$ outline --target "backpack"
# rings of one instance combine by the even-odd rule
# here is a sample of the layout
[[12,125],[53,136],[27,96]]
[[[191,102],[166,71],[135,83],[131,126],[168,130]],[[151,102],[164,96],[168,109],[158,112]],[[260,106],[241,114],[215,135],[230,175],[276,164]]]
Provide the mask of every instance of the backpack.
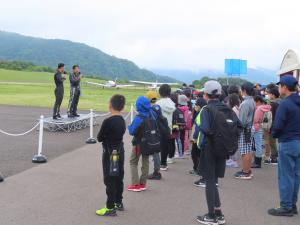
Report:
[[262,129],[268,131],[271,129],[272,125],[272,115],[271,111],[267,111],[269,112],[265,112],[263,117],[262,124]]
[[229,156],[234,155],[238,148],[238,142],[239,136],[242,130],[239,123],[236,115],[232,109],[222,103],[219,103],[215,106],[207,106],[208,111],[210,116],[211,130],[209,137],[211,141],[212,149],[211,149],[213,153],[216,157],[225,159]]
[[155,153],[159,153],[161,149],[160,146],[161,136],[159,130],[158,125],[156,121],[151,115],[147,117],[144,116],[140,114],[139,116],[143,119],[143,121],[140,128],[141,130],[141,137],[140,146],[142,154],[143,155],[152,155]]
[[185,128],[186,124],[184,113],[178,108],[176,108],[176,109],[173,113],[173,125],[174,125]]
[[185,129],[187,130],[191,130],[192,129],[192,125],[193,115],[191,111],[187,110],[188,111],[185,111],[184,115],[184,119],[186,123]]
[[171,133],[170,127],[169,126],[168,121],[162,114],[161,109],[159,105],[154,105],[152,108],[152,109],[157,115],[157,121],[156,121],[162,138],[167,139],[170,137]]

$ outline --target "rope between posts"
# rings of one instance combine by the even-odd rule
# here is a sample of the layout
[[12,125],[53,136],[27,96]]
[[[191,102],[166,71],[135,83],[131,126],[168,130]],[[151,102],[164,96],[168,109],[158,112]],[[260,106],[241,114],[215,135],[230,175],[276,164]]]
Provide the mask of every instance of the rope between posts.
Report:
[[[109,111],[108,113],[102,114],[97,114],[93,113],[93,116],[96,117],[103,117],[107,116],[111,114]],[[88,114],[91,115],[91,114],[92,113]]]
[[31,132],[39,126],[40,122],[38,122],[34,127],[27,131],[23,133],[15,134],[10,133],[6,132],[1,129],[0,128],[0,133],[10,136],[14,136],[15,137],[19,136],[23,136]]
[[131,111],[129,111],[125,117],[124,115],[124,120],[127,120],[131,114]]

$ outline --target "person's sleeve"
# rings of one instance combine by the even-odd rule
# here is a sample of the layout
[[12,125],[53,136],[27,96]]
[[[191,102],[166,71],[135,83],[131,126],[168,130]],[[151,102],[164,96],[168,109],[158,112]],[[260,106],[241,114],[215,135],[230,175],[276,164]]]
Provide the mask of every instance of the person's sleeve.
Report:
[[63,82],[63,79],[61,74],[57,73],[56,75],[55,73],[55,81],[60,84],[64,83]]
[[275,118],[272,129],[272,136],[275,138],[279,138],[281,134],[285,127],[286,119],[287,106],[286,108],[285,104],[280,104],[277,110]]
[[136,135],[137,131],[138,131],[138,127],[139,127],[142,121],[140,117],[138,116],[136,116],[131,124],[131,125],[128,126],[128,128],[129,134],[133,136]]
[[239,119],[243,126],[245,127],[247,124],[246,125],[247,119],[247,112],[246,105],[242,104],[240,108],[239,115]]
[[207,108],[205,108],[202,112],[200,116],[201,118],[201,123],[199,128],[201,132],[205,135],[209,135],[210,131],[210,127],[209,112]]
[[106,132],[107,134],[107,123],[106,121],[108,120],[104,120],[100,129],[99,134],[98,132],[97,138],[98,142],[103,142],[105,139],[107,135]]
[[193,139],[196,140],[198,139],[200,131],[200,127],[197,125],[196,124],[195,129],[193,136]]

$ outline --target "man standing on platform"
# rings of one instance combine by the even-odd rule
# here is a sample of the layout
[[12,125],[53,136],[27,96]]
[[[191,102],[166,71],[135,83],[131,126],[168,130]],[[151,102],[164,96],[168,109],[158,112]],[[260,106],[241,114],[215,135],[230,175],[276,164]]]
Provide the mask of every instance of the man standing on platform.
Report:
[[78,65],[74,65],[72,69],[73,69],[73,71],[70,75],[69,80],[70,78],[70,97],[68,111],[68,117],[78,117],[81,116],[77,114],[77,108],[81,91],[80,90],[80,82],[82,77],[80,74],[80,70]]
[[55,94],[56,100],[54,105],[53,114],[53,119],[56,120],[61,119],[60,111],[60,107],[63,99],[64,93],[64,89],[63,82],[64,82],[66,78],[65,73],[65,67],[64,63],[59,63],[58,66],[57,71],[54,76],[55,86],[56,84]]

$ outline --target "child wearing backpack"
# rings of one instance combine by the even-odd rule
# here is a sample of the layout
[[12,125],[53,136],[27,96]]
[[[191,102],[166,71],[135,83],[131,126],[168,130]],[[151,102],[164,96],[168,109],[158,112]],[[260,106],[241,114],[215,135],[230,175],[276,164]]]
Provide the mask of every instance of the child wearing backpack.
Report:
[[[158,152],[153,154],[154,170],[155,171],[151,174],[149,174],[148,179],[151,180],[161,180],[162,178],[162,176],[160,172],[160,166],[161,162],[160,157],[160,153]],[[149,91],[146,93],[146,97],[150,100],[151,106],[151,110],[152,110],[155,117],[157,118],[159,116],[156,114],[161,113],[160,105],[159,107],[156,103],[158,96],[157,97],[157,92],[153,91]]]
[[[131,177],[131,185],[126,190],[136,192],[144,191],[147,189],[146,184],[149,171],[149,155],[142,152],[142,139],[146,138],[142,136],[144,133],[143,126],[144,122],[151,117],[155,117],[150,113],[151,105],[149,99],[143,96],[139,96],[136,101],[136,109],[138,113],[131,124],[128,128],[129,134],[133,136],[132,143],[133,147],[130,159]],[[142,157],[142,164],[141,171],[142,173],[140,177],[138,173],[138,165],[140,157]]]
[[124,176],[124,155],[123,136],[126,130],[126,125],[121,113],[125,105],[125,96],[116,94],[110,100],[109,109],[112,115],[108,118],[103,121],[101,128],[97,136],[98,141],[102,142],[103,150],[102,160],[103,172],[104,183],[106,186],[106,192],[107,196],[106,207],[103,208],[96,211],[96,214],[100,216],[117,216],[116,210],[122,211],[124,210],[123,201],[122,203],[123,195],[123,190],[124,186],[123,182]]
[[262,147],[263,145],[264,122],[266,117],[268,121],[265,122],[269,123],[267,122],[272,122],[272,118],[268,118],[265,116],[271,115],[271,106],[266,104],[264,103],[266,103],[262,96],[256,96],[255,95],[254,100],[256,104],[256,108],[253,121],[253,126],[255,130],[254,133],[255,152],[255,156],[254,161],[251,167],[252,168],[261,168],[262,159],[263,151]]
[[200,159],[200,172],[205,180],[206,188],[206,197],[208,208],[208,213],[202,216],[198,216],[197,219],[199,223],[212,225],[225,224],[225,218],[221,210],[221,203],[218,189],[216,183],[218,182],[218,178],[223,178],[225,174],[225,167],[226,159],[230,155],[234,154],[238,147],[238,138],[240,132],[238,128],[240,126],[238,118],[231,108],[220,102],[219,97],[222,92],[222,88],[219,82],[212,80],[204,83],[204,97],[207,101],[207,106],[202,111],[200,116],[201,122],[200,126],[201,138],[201,147],[202,149]]
[[184,152],[189,150],[189,132],[192,128],[192,113],[189,109],[188,104],[188,98],[184,95],[180,95],[179,94],[178,99],[179,110],[183,113],[185,122],[185,127],[180,129],[180,134],[181,148],[181,152],[179,152],[179,157],[184,157]]

